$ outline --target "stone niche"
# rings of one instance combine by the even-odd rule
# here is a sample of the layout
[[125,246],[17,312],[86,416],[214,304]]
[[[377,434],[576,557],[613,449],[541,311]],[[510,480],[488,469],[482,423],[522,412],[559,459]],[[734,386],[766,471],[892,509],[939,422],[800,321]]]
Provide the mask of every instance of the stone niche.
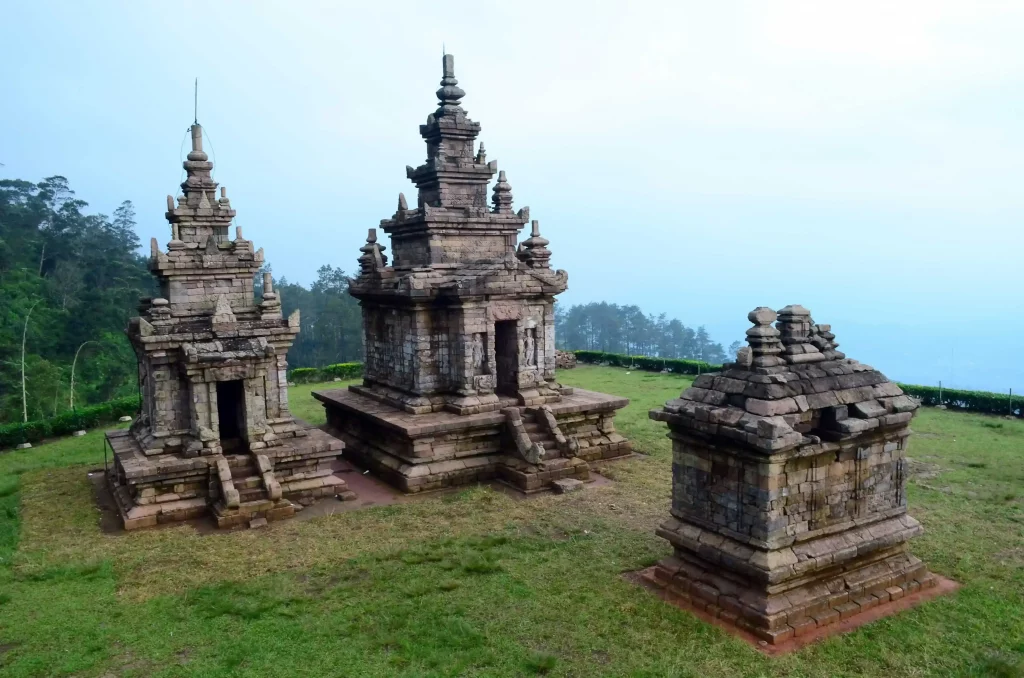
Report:
[[221,528],[286,518],[321,496],[355,497],[333,472],[332,463],[341,456],[342,442],[293,418],[288,407],[286,355],[300,329],[298,312],[285,320],[269,274],[264,274],[262,300],[255,300],[253,280],[264,260],[237,228],[233,240],[228,235],[235,210],[212,177],[212,165],[202,148],[202,130],[198,124],[192,127],[192,149],[183,165],[187,176],[177,203],[168,195],[166,216],[172,229],[166,253],[152,239],[150,265],[163,297],[142,300],[140,315],[129,322],[128,335],[138,359],[142,410],[129,430],[107,431],[106,438],[114,456],[107,479],[127,530],[211,514]]
[[[486,190],[498,167],[475,141],[481,126],[467,117],[459,102],[464,95],[454,76],[454,57],[445,55],[438,107],[419,128],[428,148],[426,163],[405,170],[419,192],[414,207],[400,193],[394,217],[381,221],[381,229],[390,236],[394,259],[391,265],[372,228],[359,258],[359,275],[351,281],[349,292],[361,301],[365,352],[363,383],[346,389],[313,393],[326,407],[329,426],[346,442],[346,454],[405,491],[414,493],[496,477],[526,492],[538,491],[557,479],[590,477],[588,462],[629,455],[631,445],[613,428],[614,413],[628,403],[627,399],[561,386],[556,379],[554,297],[568,288],[566,271],[550,269],[549,241],[541,236],[538,222],[530,221],[528,207],[513,212],[511,186],[500,171],[488,207]],[[519,231],[531,222],[531,236],[516,245]]]
[[830,326],[815,324],[804,307],[788,306],[777,313],[763,306],[748,314],[754,327],[747,331],[749,345],[721,373],[701,375],[680,397],[649,413],[652,419],[667,422],[673,444],[672,517],[656,531],[673,545],[674,555],[656,565],[654,581],[686,602],[776,645],[936,583],[922,562],[908,552],[906,541],[922,533],[922,526],[906,512],[906,456],[910,422],[919,404],[882,374],[839,353]]

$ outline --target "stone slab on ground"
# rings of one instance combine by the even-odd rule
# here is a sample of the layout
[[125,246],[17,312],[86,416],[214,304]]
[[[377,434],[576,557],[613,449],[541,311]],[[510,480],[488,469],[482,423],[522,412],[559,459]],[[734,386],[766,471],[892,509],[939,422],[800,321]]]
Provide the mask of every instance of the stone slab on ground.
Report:
[[555,493],[560,494],[575,492],[583,490],[585,486],[583,482],[577,479],[568,479],[555,480],[550,484]]

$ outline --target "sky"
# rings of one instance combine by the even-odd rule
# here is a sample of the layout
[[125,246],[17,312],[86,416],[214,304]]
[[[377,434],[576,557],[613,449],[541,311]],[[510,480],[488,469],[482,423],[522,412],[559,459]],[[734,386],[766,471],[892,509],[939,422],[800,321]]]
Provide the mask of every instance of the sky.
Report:
[[483,128],[480,138],[508,176],[517,208],[528,205],[551,244],[553,266],[569,271],[569,289],[558,301],[632,304],[708,329],[724,346],[743,337],[752,308],[800,303],[835,331],[841,350],[901,381],[1024,393],[1024,305],[1022,301],[1024,134],[1024,3],[1016,2],[562,2],[194,2],[6,2],[0,29],[4,87],[0,91],[0,177],[34,180],[60,173],[93,210],[109,214],[126,198],[135,203],[142,242],[170,240],[164,205],[181,183],[186,131],[193,118],[193,82],[199,77],[198,110],[217,179],[226,188],[246,237],[264,249],[276,275],[308,285],[324,263],[353,271],[367,230],[394,213],[398,192],[415,195],[403,168],[421,164],[427,155],[417,127],[435,107],[443,48],[455,55],[464,108]]

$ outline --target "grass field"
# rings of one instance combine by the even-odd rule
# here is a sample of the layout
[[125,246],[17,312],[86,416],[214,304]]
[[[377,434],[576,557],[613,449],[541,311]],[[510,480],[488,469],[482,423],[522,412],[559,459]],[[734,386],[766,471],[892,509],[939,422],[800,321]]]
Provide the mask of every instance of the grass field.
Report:
[[[650,565],[670,550],[652,531],[668,515],[671,453],[664,426],[647,420],[646,410],[678,395],[689,381],[677,376],[584,366],[558,375],[567,384],[629,396],[633,402],[618,418],[618,427],[646,456],[608,465],[603,472],[616,482],[575,494],[519,500],[485,487],[300,522],[288,521],[260,530],[200,535],[190,526],[114,535],[101,533],[86,471],[103,465],[101,433],[0,455],[0,676],[851,676],[1024,676],[1024,422],[932,410],[921,412],[914,424],[909,504],[927,531],[912,547],[935,571],[964,583],[959,592],[781,658],[769,658],[621,579],[621,573]],[[323,422],[322,412],[306,385],[291,388],[293,411],[310,422]]]

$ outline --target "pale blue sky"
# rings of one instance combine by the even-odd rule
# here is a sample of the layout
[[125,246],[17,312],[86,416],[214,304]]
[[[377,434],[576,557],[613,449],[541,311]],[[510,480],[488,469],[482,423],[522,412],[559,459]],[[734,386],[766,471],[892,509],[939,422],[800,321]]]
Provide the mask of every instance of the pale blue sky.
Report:
[[417,127],[433,109],[443,43],[454,56],[468,114],[481,123],[488,154],[507,172],[518,207],[529,205],[554,253],[553,264],[571,274],[565,303],[608,300],[706,325],[724,345],[742,336],[750,308],[801,303],[833,326],[844,351],[900,380],[1024,392],[1021,283],[1024,147],[1024,3],[942,2],[331,3],[17,2],[6,0],[0,25],[0,58],[5,66],[0,101],[0,177],[34,179],[62,173],[95,210],[109,213],[125,198],[136,203],[141,239],[169,239],[163,204],[181,180],[182,140],[192,117],[192,78],[200,77],[199,117],[212,143],[217,179],[226,186],[247,237],[264,247],[276,273],[307,284],[324,262],[352,270],[367,229],[393,213],[398,192],[415,193],[403,170],[426,157]]

